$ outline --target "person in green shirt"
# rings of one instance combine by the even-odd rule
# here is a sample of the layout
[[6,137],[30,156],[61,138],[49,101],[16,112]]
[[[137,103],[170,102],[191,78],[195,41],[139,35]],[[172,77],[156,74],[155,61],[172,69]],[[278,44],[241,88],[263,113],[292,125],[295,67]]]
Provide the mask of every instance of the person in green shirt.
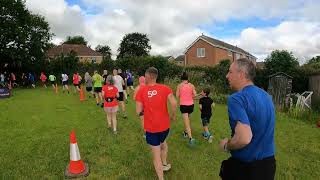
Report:
[[99,106],[101,101],[101,107],[103,107],[102,89],[103,80],[104,80],[102,76],[95,70],[94,73],[94,75],[92,76],[94,91],[96,99],[97,106]]
[[56,79],[56,76],[52,74],[50,74],[49,76],[49,80],[51,83],[54,90],[55,88],[55,87],[56,81],[55,83]]

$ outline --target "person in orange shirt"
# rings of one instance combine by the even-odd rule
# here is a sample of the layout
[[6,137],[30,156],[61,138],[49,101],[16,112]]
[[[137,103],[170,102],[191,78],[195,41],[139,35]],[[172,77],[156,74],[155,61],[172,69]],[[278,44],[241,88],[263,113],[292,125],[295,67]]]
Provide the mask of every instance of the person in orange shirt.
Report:
[[43,87],[47,88],[46,83],[47,78],[45,74],[43,73],[45,72],[41,72],[40,79],[42,81]]
[[102,96],[104,99],[104,104],[103,102],[104,108],[104,110],[106,114],[108,126],[108,128],[112,128],[114,134],[117,134],[117,121],[116,117],[118,109],[118,102],[116,98],[119,97],[119,93],[117,88],[114,85],[113,75],[108,75],[105,82],[107,84],[102,87]]
[[[154,168],[155,168],[159,180],[164,180],[163,171],[170,171],[171,165],[167,163],[168,146],[166,140],[168,134],[170,129],[170,118],[175,121],[176,117],[176,113],[177,103],[174,96],[172,90],[168,86],[161,84],[156,83],[158,75],[158,71],[155,67],[151,67],[146,70],[145,75],[145,79],[146,85],[140,88],[136,96],[136,111],[139,116],[144,116],[144,128],[146,131],[146,140],[150,147],[152,152]],[[168,100],[171,106],[171,117],[169,114],[167,104]]]

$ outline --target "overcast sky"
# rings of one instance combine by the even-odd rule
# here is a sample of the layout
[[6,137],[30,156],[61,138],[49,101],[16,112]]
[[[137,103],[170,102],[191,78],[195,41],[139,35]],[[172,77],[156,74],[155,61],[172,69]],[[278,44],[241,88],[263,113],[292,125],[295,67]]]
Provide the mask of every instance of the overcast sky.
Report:
[[61,43],[67,36],[81,35],[85,37],[93,48],[99,44],[110,46],[115,57],[121,40],[126,33],[139,32],[148,34],[152,48],[151,55],[171,55],[176,56],[182,54],[186,48],[202,33],[206,35],[238,46],[256,56],[260,62],[274,49],[285,49],[293,52],[299,59],[301,63],[313,56],[320,55],[320,0],[270,0],[266,1],[244,0],[26,0],[27,7],[34,13],[43,15],[49,23],[52,31],[55,35],[52,41],[57,44]]

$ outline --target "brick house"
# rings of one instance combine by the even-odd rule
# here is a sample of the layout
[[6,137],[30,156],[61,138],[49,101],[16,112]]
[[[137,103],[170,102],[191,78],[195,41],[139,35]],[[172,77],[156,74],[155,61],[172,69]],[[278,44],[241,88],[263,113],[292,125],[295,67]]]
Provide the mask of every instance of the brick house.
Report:
[[93,50],[85,45],[75,44],[63,44],[54,47],[48,50],[46,54],[49,59],[61,55],[59,54],[67,55],[72,51],[74,51],[79,59],[80,62],[99,63],[101,63],[103,58],[103,55],[100,53]]
[[246,51],[238,47],[210,37],[204,35],[200,35],[190,46],[188,46],[185,52],[185,66],[214,66],[223,60],[228,59],[232,61],[242,58],[247,58],[251,60],[255,63],[256,61],[256,57],[255,57]]
[[175,59],[175,64],[179,65],[180,66],[184,66],[185,62],[185,55],[181,55],[176,58]]

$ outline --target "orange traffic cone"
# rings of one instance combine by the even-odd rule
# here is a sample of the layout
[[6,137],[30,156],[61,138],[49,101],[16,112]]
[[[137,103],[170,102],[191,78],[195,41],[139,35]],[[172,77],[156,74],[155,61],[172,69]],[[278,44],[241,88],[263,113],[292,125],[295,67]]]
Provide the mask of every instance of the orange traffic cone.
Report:
[[58,87],[56,83],[55,86],[55,93],[58,94]]
[[66,167],[65,172],[65,176],[68,177],[72,178],[79,177],[85,177],[89,175],[89,168],[88,164],[84,163],[81,159],[80,154],[76,140],[76,139],[74,131],[73,129],[70,135],[70,162],[68,166]]
[[81,86],[80,91],[80,101],[84,101],[85,100],[85,96],[83,90],[83,86]]

